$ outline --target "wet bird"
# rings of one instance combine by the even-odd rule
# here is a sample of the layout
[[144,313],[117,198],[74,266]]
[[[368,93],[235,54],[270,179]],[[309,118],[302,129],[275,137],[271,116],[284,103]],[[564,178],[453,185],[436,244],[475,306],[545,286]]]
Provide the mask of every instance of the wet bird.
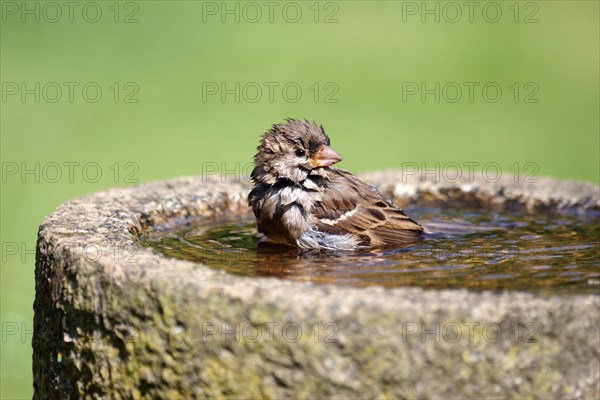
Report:
[[269,241],[291,245],[302,249],[337,250],[352,250],[369,247],[392,246],[402,246],[419,241],[422,237],[423,228],[384,198],[379,192],[350,173],[332,166],[342,160],[341,156],[330,147],[330,140],[322,127],[305,120],[287,119],[285,123],[276,124],[263,135],[255,159],[255,166],[251,175],[254,185],[247,199],[256,217],[258,231],[264,234]]

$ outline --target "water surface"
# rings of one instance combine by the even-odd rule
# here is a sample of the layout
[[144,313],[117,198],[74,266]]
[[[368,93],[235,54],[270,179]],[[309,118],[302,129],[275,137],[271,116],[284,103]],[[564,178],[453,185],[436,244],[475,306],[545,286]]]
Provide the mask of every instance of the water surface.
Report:
[[174,229],[149,231],[141,240],[144,244],[167,256],[196,262],[237,275],[260,277],[265,276],[296,280],[357,286],[379,285],[388,287],[403,286],[417,286],[431,288],[465,288],[473,290],[519,290],[542,293],[600,293],[600,225],[597,217],[554,213],[530,214],[518,211],[501,211],[457,209],[415,208],[406,210],[412,218],[422,223],[429,232],[421,243],[403,248],[370,250],[346,253],[318,252],[302,252],[290,247],[258,244],[262,236],[257,234],[254,221],[233,221],[219,224],[193,221]]

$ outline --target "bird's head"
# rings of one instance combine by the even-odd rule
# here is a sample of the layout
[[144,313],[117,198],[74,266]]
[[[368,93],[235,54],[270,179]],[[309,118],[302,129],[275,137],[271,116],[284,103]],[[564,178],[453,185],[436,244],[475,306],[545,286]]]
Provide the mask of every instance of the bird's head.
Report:
[[253,173],[253,179],[266,183],[274,183],[278,178],[288,179],[296,183],[304,181],[310,173],[318,173],[322,175],[330,166],[342,160],[341,156],[330,147],[330,141],[322,126],[318,126],[313,122],[309,122],[305,120],[287,119],[285,123],[274,125],[269,131],[265,133],[258,148],[258,152],[255,157],[255,169]]

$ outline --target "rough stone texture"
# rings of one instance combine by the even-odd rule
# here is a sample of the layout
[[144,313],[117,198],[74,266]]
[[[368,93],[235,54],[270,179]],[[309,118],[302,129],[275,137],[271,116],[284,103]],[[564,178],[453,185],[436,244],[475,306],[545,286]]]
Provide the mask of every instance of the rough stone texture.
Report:
[[[153,398],[176,399],[203,398],[445,398],[596,398],[600,397],[600,296],[541,297],[524,293],[474,293],[463,290],[423,290],[416,288],[354,288],[286,281],[270,278],[254,279],[227,275],[194,263],[167,258],[137,244],[136,237],[147,228],[194,215],[219,219],[231,214],[250,214],[245,202],[248,184],[194,177],[110,190],[67,202],[41,223],[37,247],[33,363],[35,398]],[[575,212],[600,212],[599,187],[590,184],[542,179],[536,184],[516,184],[507,179],[494,183],[479,182],[435,183],[396,170],[363,175],[405,205],[412,202],[499,207],[525,207],[530,210],[559,208]]]

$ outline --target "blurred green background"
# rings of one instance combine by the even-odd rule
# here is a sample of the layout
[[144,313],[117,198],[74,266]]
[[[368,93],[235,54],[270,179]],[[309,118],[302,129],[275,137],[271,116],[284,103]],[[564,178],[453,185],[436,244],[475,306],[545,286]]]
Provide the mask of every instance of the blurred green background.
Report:
[[[403,161],[431,168],[466,162],[495,163],[512,176],[518,170],[520,179],[530,174],[599,182],[599,5],[598,1],[476,2],[472,15],[463,3],[372,1],[309,2],[276,2],[272,11],[262,2],[139,1],[135,2],[75,2],[71,15],[64,2],[2,2],[0,70],[2,84],[1,129],[2,186],[1,193],[1,307],[2,317],[1,368],[1,398],[31,398],[31,346],[34,288],[34,253],[37,228],[43,217],[66,200],[109,187],[205,172],[215,166],[245,173],[262,132],[285,117],[305,117],[323,123],[335,149],[346,158],[341,166],[354,172],[402,166]],[[472,99],[464,82],[474,82]],[[230,92],[221,98],[222,82]],[[421,98],[422,82],[430,92]],[[98,86],[103,94],[94,103]]]

